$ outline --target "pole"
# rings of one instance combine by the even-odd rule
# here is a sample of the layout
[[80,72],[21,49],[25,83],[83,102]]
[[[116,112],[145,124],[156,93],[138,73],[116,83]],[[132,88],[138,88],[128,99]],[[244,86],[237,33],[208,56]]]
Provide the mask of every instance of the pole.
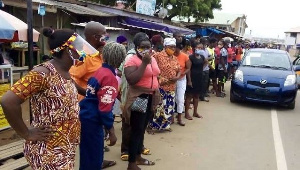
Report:
[[[45,54],[44,47],[44,36],[42,36],[42,50],[43,56]],[[42,16],[42,28],[44,28],[44,16]],[[36,56],[39,57],[41,56]],[[39,63],[38,62],[38,64],[39,64]]]
[[27,35],[28,45],[29,63],[29,69],[30,71],[33,67],[33,28],[32,24],[33,20],[32,3],[32,0],[27,0],[27,19],[28,31]]
[[[27,19],[28,31],[27,36],[28,46],[29,62],[29,69],[30,71],[33,67],[33,28],[32,23],[33,19],[32,4],[32,0],[27,0]],[[31,123],[33,119],[32,114],[31,104],[29,101],[30,118],[30,123]],[[39,57],[38,55],[37,57]]]

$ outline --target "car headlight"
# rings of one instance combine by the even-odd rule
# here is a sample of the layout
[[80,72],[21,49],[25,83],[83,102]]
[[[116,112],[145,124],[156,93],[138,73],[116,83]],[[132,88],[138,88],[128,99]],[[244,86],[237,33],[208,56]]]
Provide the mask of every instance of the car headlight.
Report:
[[285,81],[284,86],[288,86],[293,85],[296,83],[296,76],[294,75],[288,75]]
[[235,79],[240,81],[243,82],[243,72],[240,70],[236,70],[235,75]]

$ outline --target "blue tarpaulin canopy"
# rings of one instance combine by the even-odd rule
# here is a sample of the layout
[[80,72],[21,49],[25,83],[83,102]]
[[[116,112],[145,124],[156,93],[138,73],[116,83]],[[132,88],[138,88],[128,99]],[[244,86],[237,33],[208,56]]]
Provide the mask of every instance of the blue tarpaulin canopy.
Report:
[[128,27],[131,27],[145,29],[154,31],[168,33],[172,33],[179,32],[185,35],[190,34],[192,34],[196,31],[191,30],[187,28],[179,27],[163,23],[152,22],[148,21],[131,18],[127,18],[123,20],[122,21],[120,24]]
[[209,36],[213,34],[225,34],[225,33],[221,31],[214,28],[200,28],[196,30],[196,34],[198,35],[205,36]]

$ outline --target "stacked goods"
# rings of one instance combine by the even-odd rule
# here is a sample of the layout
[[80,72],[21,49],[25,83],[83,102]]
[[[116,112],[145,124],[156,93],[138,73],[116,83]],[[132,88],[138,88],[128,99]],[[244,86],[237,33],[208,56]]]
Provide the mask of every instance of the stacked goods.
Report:
[[[5,129],[9,127],[9,125],[6,119],[1,106],[0,107],[0,130],[1,130]],[[10,88],[10,84],[0,84],[0,102],[2,98],[2,97]]]

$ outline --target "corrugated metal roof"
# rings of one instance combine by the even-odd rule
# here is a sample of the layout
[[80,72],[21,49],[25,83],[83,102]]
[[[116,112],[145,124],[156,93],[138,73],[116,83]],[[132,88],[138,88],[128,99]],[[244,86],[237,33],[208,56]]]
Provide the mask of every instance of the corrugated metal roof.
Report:
[[[207,21],[202,23],[204,23],[220,25],[231,25],[237,18],[245,16],[242,14],[232,14],[226,13],[214,12],[214,19],[210,19]],[[177,22],[188,22],[188,18],[186,17],[181,17],[175,16],[177,17],[172,18],[172,21]],[[192,17],[189,17],[190,21],[192,23],[196,21],[196,19]]]
[[85,15],[99,16],[104,17],[106,17],[117,16],[112,14],[106,13],[105,13],[91,9],[87,7],[75,4],[62,2],[51,0],[32,0],[32,2],[37,3],[43,3],[47,5],[56,6],[58,8],[63,9],[76,14]]
[[[120,30],[124,30],[128,31],[130,29],[121,28],[113,27],[105,26],[106,30],[116,30],[116,31]],[[87,23],[71,23],[72,25],[81,27],[85,27]]]
[[300,33],[300,26],[298,27],[292,28],[289,30],[284,33]]

